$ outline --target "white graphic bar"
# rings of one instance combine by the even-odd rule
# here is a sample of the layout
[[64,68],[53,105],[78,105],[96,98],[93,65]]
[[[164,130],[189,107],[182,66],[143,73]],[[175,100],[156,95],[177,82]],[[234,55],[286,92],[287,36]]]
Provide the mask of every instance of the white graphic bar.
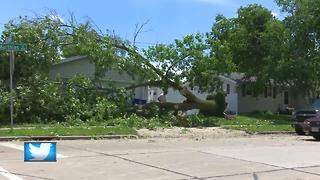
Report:
[[5,169],[1,167],[0,168],[0,175],[4,176],[5,177],[10,180],[23,180],[23,179],[11,173]]

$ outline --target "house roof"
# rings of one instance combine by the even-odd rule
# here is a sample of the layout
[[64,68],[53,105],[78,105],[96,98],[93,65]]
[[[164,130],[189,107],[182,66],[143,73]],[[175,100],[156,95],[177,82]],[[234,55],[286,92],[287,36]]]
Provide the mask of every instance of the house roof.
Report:
[[[256,81],[256,77],[246,77],[244,73],[233,72],[229,74],[220,75],[219,77],[226,80],[230,81],[234,83],[250,82],[254,82]],[[87,58],[86,56],[82,56],[78,55],[79,56],[74,56],[67,58],[62,59],[60,62],[53,64],[54,65],[58,65],[75,61],[81,60]]]
[[254,82],[256,81],[256,77],[246,77],[244,73],[233,72],[233,73],[221,75],[225,78],[235,81],[236,83],[249,82]]
[[87,57],[85,56],[73,56],[71,57],[62,59],[60,62],[54,64],[52,65],[57,65],[66,63],[75,61],[84,59]]
[[228,77],[223,75],[219,75],[219,77],[220,79],[225,80],[231,82],[235,84],[236,84],[238,83],[234,80]]

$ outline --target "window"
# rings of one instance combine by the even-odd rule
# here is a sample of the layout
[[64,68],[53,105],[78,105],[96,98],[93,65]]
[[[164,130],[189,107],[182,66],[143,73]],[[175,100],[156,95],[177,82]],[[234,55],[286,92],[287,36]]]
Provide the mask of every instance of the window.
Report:
[[230,84],[227,84],[226,87],[226,93],[229,94],[230,94]]
[[244,84],[242,84],[242,96],[245,96],[246,94],[246,85]]
[[266,86],[264,89],[264,97],[267,98],[268,94],[268,88]]
[[272,95],[272,90],[270,86],[267,88],[268,97],[271,97]]
[[246,95],[252,95],[252,86],[247,86],[246,91]]
[[288,91],[285,91],[284,94],[284,104],[287,105],[289,104],[289,95]]
[[273,95],[274,100],[277,96],[277,91],[276,87],[273,87],[273,94],[272,92]]
[[250,85],[246,84],[247,85],[243,84],[242,87],[242,95],[244,96],[249,95],[253,95],[253,90],[251,85],[249,84]]
[[272,90],[270,86],[268,87],[267,85],[264,89],[264,96],[265,98],[273,96],[272,95]]

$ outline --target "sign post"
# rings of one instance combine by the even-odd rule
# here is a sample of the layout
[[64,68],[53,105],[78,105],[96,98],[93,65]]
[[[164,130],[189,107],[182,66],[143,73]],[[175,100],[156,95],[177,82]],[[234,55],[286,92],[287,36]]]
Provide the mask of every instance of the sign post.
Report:
[[25,44],[19,44],[11,43],[12,41],[12,37],[11,35],[8,41],[9,42],[4,43],[0,43],[0,50],[1,50],[9,51],[10,53],[10,111],[11,129],[12,132],[13,128],[13,110],[14,106],[13,97],[13,83],[14,65],[14,51],[24,51],[27,49],[27,45]]
[[14,109],[13,100],[13,82],[14,66],[14,52],[12,49],[10,52],[10,112],[11,126],[11,130],[13,130],[13,107]]

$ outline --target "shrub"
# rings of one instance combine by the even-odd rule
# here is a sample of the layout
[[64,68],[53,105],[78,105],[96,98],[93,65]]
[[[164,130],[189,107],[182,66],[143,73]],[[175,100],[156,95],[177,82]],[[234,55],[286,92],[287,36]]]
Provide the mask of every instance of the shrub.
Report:
[[[15,118],[19,119],[19,123],[39,123],[62,122],[67,122],[71,124],[80,124],[86,121],[106,121],[113,118],[120,117],[126,114],[126,110],[129,106],[128,100],[125,97],[124,93],[120,92],[116,92],[113,96],[103,96],[102,93],[97,91],[93,82],[89,79],[83,76],[77,76],[67,81],[58,80],[57,82],[49,81],[46,76],[36,75],[26,79],[17,85],[15,100]],[[0,87],[0,124],[8,123],[9,117],[9,93],[5,89]]]
[[3,124],[5,123],[9,123],[10,117],[9,107],[10,101],[10,93],[7,91],[2,87],[0,87],[0,124],[3,123]]
[[96,102],[93,108],[94,114],[93,119],[96,121],[103,121],[107,120],[112,119],[118,116],[120,112],[120,110],[116,104],[117,103],[115,103],[111,101],[101,97],[97,97]]

